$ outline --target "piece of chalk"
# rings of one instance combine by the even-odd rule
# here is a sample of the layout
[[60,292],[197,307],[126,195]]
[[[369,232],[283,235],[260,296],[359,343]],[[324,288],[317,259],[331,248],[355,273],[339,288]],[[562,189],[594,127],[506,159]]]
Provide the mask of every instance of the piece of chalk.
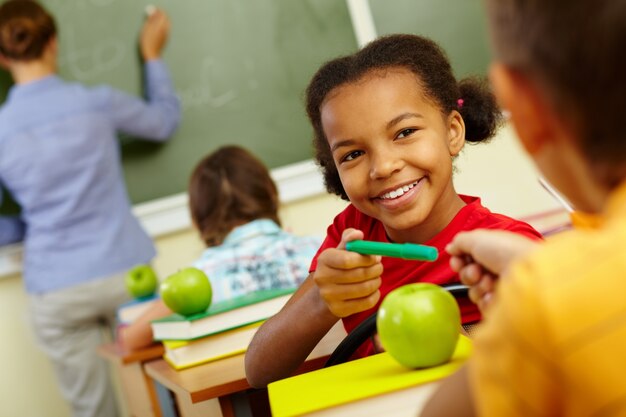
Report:
[[438,257],[438,251],[435,247],[409,243],[397,244],[399,243],[388,243],[359,240],[355,240],[346,243],[346,250],[363,254],[374,255],[379,255],[393,257],[416,260],[429,261],[435,261]]
[[148,5],[145,7],[145,11],[146,15],[150,16],[151,15],[156,11],[156,7],[153,5]]

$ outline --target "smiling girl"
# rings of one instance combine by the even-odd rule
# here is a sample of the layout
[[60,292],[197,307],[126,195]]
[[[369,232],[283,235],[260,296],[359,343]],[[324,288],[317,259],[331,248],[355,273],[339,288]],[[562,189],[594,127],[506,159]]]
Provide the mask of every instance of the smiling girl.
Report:
[[[341,318],[348,333],[377,309],[385,295],[397,287],[414,282],[429,282],[441,285],[460,281],[451,269],[445,247],[458,232],[478,228],[506,229],[534,238],[541,236],[527,224],[490,211],[481,205],[480,198],[458,195],[452,183],[453,160],[461,151],[466,141],[480,142],[490,138],[495,132],[500,121],[500,112],[493,97],[483,82],[475,79],[456,81],[444,52],[432,41],[415,35],[391,35],[374,41],[355,54],[333,60],[322,66],[314,76],[307,90],[307,111],[315,133],[316,158],[322,169],[327,190],[351,202],[328,228],[326,238],[311,265],[311,273],[284,309],[260,328],[246,353],[246,372],[250,385],[260,387],[291,374],[303,361],[320,339]],[[434,262],[422,262],[353,253],[345,250],[345,243],[355,239],[432,245],[440,251],[440,258]],[[463,323],[468,324],[480,320],[478,309],[469,301],[460,305]],[[357,351],[357,357],[374,353],[374,346],[368,342]]]

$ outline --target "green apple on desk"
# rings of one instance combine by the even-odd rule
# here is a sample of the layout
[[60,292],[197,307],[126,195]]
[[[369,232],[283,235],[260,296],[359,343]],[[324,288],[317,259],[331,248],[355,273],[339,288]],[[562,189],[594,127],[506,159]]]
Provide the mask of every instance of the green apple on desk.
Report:
[[147,298],[153,296],[156,291],[158,284],[158,280],[156,274],[150,265],[140,265],[131,269],[126,275],[125,280],[125,284],[128,291],[134,298],[139,299]]
[[210,306],[212,298],[212,288],[209,279],[204,272],[196,268],[188,267],[177,272],[165,279],[160,286],[160,291],[163,302],[173,311],[184,316],[188,316],[203,312]]
[[377,317],[377,328],[381,344],[389,354],[401,364],[410,368],[424,368],[443,364],[450,359],[455,349],[460,332],[461,321],[459,308],[453,296],[446,290],[436,285],[427,283],[415,283],[396,288],[387,295],[381,304]]

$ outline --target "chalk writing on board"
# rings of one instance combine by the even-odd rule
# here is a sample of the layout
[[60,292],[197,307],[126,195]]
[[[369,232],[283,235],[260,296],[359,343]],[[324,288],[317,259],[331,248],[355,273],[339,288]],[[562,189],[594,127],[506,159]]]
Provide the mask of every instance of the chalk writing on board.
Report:
[[209,56],[204,58],[201,63],[200,72],[200,78],[199,83],[183,89],[179,88],[178,93],[183,108],[190,108],[208,105],[214,108],[219,108],[231,102],[236,99],[238,93],[233,89],[227,90],[221,94],[216,92],[216,89],[211,80],[212,70],[215,65],[214,59]]
[[87,10],[91,8],[91,6],[102,7],[106,7],[116,2],[118,0],[49,0],[45,2],[46,7],[52,11],[57,21],[63,21],[67,15],[72,15],[78,10]]
[[77,46],[75,31],[69,27],[64,38],[66,54],[59,59],[59,66],[64,69],[75,79],[79,81],[89,81],[94,79],[100,75],[115,68],[121,64],[125,57],[127,49],[127,45],[122,41],[114,38],[104,39],[87,47],[81,48]]

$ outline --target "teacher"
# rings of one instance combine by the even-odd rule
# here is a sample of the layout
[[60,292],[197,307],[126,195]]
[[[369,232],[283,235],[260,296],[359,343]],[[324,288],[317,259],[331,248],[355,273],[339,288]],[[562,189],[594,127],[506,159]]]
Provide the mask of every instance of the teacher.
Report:
[[180,106],[166,67],[160,56],[169,34],[170,19],[160,10],[154,10],[144,22],[139,41],[142,55],[146,94],[145,100],[105,86],[91,88],[64,80],[57,75],[57,32],[54,18],[37,2],[29,0],[9,0],[0,5],[0,57],[2,65],[10,72],[15,83],[0,110],[0,184],[8,190],[22,208],[20,219],[4,217],[0,224],[6,232],[0,234],[7,241],[19,239],[24,241],[23,278],[28,295],[33,326],[38,343],[51,360],[62,393],[70,404],[74,416],[116,416],[117,411],[114,393],[109,380],[107,364],[95,354],[97,346],[103,342],[103,330],[113,323],[117,306],[129,298],[124,286],[124,274],[134,265],[150,262],[155,255],[154,245],[133,215],[123,178],[117,132],[156,141],[165,141],[173,134],[180,120]]

